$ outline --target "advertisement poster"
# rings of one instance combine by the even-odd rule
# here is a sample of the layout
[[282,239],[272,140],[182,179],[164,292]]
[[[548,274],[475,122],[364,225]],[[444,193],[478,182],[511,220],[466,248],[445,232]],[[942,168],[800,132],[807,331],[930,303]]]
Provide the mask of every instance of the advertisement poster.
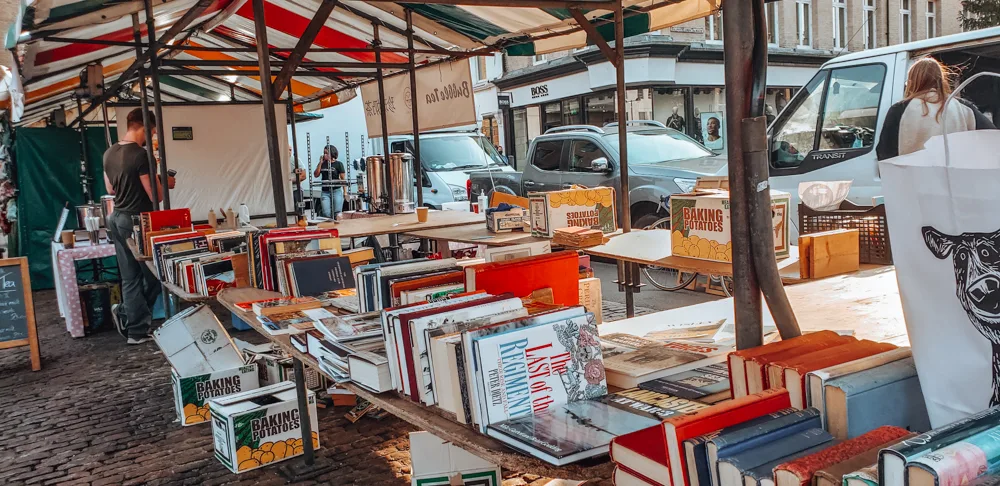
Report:
[[720,152],[725,149],[725,133],[724,118],[722,114],[717,112],[701,112],[700,117],[703,143],[707,148],[716,152]]

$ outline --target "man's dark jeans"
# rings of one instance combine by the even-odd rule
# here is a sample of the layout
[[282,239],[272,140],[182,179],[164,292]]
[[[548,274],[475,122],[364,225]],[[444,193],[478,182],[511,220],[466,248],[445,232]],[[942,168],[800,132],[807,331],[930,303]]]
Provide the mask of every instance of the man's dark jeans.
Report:
[[[161,292],[160,283],[144,263],[137,261],[127,245],[127,239],[131,237],[133,225],[132,219],[133,213],[115,210],[108,219],[108,233],[115,246],[117,260],[121,275],[124,316],[124,325],[128,337],[141,338],[149,334],[152,317],[151,310]],[[122,316],[120,308],[118,316]]]

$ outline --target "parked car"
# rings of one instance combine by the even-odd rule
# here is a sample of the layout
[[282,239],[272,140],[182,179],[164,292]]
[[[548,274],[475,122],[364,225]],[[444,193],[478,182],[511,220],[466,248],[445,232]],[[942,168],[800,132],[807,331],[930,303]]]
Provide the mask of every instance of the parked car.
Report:
[[[494,170],[505,173],[513,171],[489,140],[476,130],[460,131],[452,130],[420,134],[420,145],[423,179],[420,183],[424,204],[435,209],[441,209],[443,203],[452,202],[467,201],[467,182],[470,175],[479,171]],[[390,151],[394,153],[399,152],[413,153],[413,136],[389,136]],[[373,145],[377,148],[382,148],[381,142],[376,141]]]
[[[529,192],[560,190],[575,184],[590,187],[605,186],[614,188],[621,195],[619,143],[618,127],[613,124],[603,128],[587,125],[578,125],[553,128],[531,141],[527,155],[527,163],[523,172],[504,172],[493,170],[474,173],[470,177],[472,197],[497,191],[525,197]],[[697,177],[726,174],[726,161],[680,131],[666,128],[658,122],[637,121],[627,124],[630,212],[633,227],[642,228],[667,215],[666,202],[671,195],[692,190]]]
[[[984,70],[997,70],[1000,59],[1000,28],[990,28],[843,55],[825,63],[816,74],[789,102],[769,127],[770,151],[770,186],[788,192],[792,195],[791,217],[793,238],[797,238],[798,210],[798,186],[800,182],[853,180],[848,200],[861,205],[872,205],[872,198],[883,194],[875,149],[881,134],[882,123],[891,105],[902,99],[909,67],[914,60],[931,55],[961,73],[956,83]],[[1000,107],[995,98],[997,83],[993,78],[985,78],[972,84],[961,96],[992,113],[995,122]]]

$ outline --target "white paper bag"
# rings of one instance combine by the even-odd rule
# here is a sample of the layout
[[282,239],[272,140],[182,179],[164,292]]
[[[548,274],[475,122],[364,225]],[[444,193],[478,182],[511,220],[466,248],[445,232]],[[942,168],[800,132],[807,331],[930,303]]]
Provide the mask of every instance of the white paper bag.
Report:
[[938,427],[1000,403],[1000,238],[1000,130],[959,132],[948,135],[949,157],[947,163],[942,136],[929,139],[924,150],[880,162],[892,250],[907,329],[921,385],[932,426]]

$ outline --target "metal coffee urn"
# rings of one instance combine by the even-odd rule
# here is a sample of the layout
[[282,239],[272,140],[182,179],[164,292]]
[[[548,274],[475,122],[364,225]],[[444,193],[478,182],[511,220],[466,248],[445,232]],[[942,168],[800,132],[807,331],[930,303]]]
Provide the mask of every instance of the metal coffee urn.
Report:
[[384,165],[384,157],[377,155],[366,157],[366,165],[365,169],[366,177],[366,190],[368,198],[369,211],[375,213],[387,213],[389,199],[386,184]]
[[391,200],[396,214],[415,212],[414,193],[414,184],[413,159],[412,155],[405,153],[390,153],[388,168],[390,172],[389,180],[391,184],[390,191]]

